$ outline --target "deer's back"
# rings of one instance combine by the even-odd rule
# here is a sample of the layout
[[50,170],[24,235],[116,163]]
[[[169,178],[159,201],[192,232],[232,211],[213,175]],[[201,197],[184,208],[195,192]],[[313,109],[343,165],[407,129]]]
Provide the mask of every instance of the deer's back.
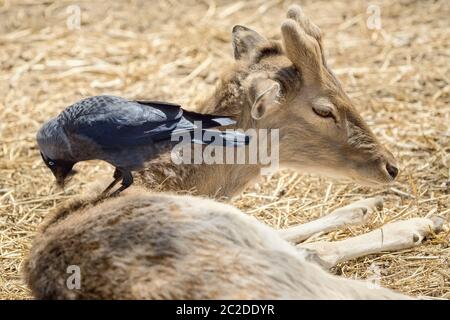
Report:
[[[280,238],[276,232],[231,206],[200,198],[185,196],[175,196],[138,193],[129,193],[116,199],[110,199],[89,208],[79,208],[53,221],[36,238],[24,268],[27,281],[35,297],[45,299],[254,299],[281,298],[356,298],[362,294],[360,282],[350,281],[353,285],[347,285],[345,280],[330,275],[317,266],[303,260],[297,255],[294,247]],[[80,270],[80,288],[76,289],[67,286],[67,279],[72,275],[68,271],[72,265]]]

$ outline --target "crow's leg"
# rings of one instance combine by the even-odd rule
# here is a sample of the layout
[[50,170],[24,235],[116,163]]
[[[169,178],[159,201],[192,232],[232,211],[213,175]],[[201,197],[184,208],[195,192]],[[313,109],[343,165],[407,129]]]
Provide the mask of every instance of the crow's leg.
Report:
[[113,173],[114,181],[102,192],[102,196],[106,196],[109,191],[121,180],[123,175],[120,169],[116,168],[114,174]]
[[132,184],[134,180],[131,172],[129,171],[122,171],[122,182],[120,187],[115,191],[111,194],[111,197],[114,197],[118,195],[123,191],[128,188]]

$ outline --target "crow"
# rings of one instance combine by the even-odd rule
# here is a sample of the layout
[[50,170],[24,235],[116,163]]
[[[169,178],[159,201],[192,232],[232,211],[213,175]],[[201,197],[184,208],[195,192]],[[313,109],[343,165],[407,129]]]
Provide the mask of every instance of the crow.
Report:
[[[84,99],[68,107],[56,117],[45,123],[37,133],[37,141],[43,161],[53,174],[58,185],[63,188],[66,178],[76,173],[72,168],[77,162],[96,159],[106,161],[115,167],[114,180],[104,191],[104,196],[121,180],[121,186],[110,196],[115,196],[130,186],[133,182],[132,172],[143,168],[145,162],[154,158],[159,154],[168,151],[177,141],[173,141],[172,136],[188,134],[192,143],[205,144],[215,143],[224,146],[242,146],[248,143],[250,137],[238,132],[223,132],[216,130],[204,130],[210,128],[230,125],[236,123],[232,118],[222,116],[203,114],[183,110],[180,105],[165,102],[149,101],[131,101],[120,97],[103,95]],[[203,128],[201,133],[208,132],[216,138],[211,141],[199,140],[194,132]]]

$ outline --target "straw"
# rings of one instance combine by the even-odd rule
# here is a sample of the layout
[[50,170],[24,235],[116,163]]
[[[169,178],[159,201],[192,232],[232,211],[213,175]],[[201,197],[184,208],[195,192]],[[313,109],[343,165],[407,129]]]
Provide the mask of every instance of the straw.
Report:
[[[52,177],[41,161],[35,142],[35,133],[41,124],[70,104],[84,97],[102,94],[112,94],[130,98],[153,99],[176,102],[194,109],[203,97],[211,93],[220,74],[232,62],[230,35],[233,24],[247,24],[267,36],[280,37],[280,25],[290,2],[261,0],[239,1],[96,1],[2,0],[0,7],[0,298],[9,299],[30,298],[30,294],[21,279],[20,268],[38,226],[49,210],[80,192],[81,186],[103,174],[112,174],[112,168],[98,162],[85,163],[64,194],[54,186]],[[365,233],[389,221],[438,214],[450,220],[450,113],[449,80],[450,34],[448,1],[377,1],[381,15],[381,30],[370,30],[367,26],[369,1],[303,1],[304,10],[323,31],[325,48],[329,63],[339,76],[346,90],[381,141],[397,156],[402,170],[398,182],[390,188],[366,188],[284,170],[248,189],[234,201],[235,205],[269,225],[280,228],[312,220],[338,207],[367,196],[382,195],[386,198],[384,209],[367,224],[317,236],[316,240],[337,240]],[[331,271],[344,277],[362,279],[373,278],[375,266],[382,285],[410,295],[450,298],[450,233],[447,225],[443,232],[416,248],[395,252],[368,256],[341,264]],[[79,6],[81,14],[80,29],[69,28],[66,21],[75,10]]]

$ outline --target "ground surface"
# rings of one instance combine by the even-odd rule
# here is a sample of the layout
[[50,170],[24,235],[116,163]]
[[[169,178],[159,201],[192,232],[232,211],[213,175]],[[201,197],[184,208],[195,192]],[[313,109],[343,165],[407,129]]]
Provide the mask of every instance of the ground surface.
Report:
[[[42,163],[35,145],[35,133],[40,125],[68,105],[84,97],[106,93],[124,96],[168,100],[195,107],[202,95],[210,93],[221,70],[231,62],[230,30],[234,24],[248,25],[269,36],[279,37],[279,28],[289,1],[161,1],[0,1],[0,298],[13,299],[31,297],[21,280],[19,269],[38,225],[49,209],[80,191],[80,184],[94,180],[97,174],[111,169],[97,162],[81,166],[83,172],[63,194],[54,187],[52,178]],[[377,23],[367,15],[371,2],[323,1],[303,1],[305,11],[325,32],[325,44],[329,62],[375,132],[399,159],[402,171],[399,181],[393,188],[369,189],[285,171],[248,190],[234,202],[237,206],[273,226],[281,227],[311,220],[339,206],[368,195],[381,194],[387,199],[385,207],[367,226],[350,228],[317,237],[321,239],[335,240],[366,232],[388,221],[438,214],[450,219],[450,106],[449,87],[450,29],[449,24],[450,2],[438,1],[378,1],[381,17],[381,30],[371,30],[367,27]],[[449,231],[447,226],[443,233],[414,249],[365,257],[339,265],[333,272],[352,278],[380,278],[382,285],[408,294],[450,298],[450,262]],[[80,9],[81,24],[78,30],[74,15]]]

